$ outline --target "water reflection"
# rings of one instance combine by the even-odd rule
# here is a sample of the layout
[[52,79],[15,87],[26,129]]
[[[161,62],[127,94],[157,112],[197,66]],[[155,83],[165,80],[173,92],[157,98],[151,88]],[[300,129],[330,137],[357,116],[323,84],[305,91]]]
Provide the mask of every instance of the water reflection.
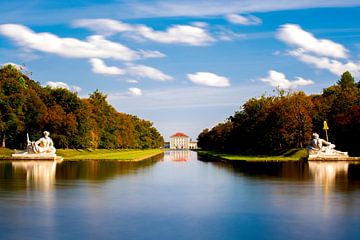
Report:
[[336,180],[340,186],[347,182],[348,171],[349,167],[349,162],[309,162],[309,171],[312,176],[314,180],[314,184],[319,187],[322,191],[323,199],[323,214],[330,215],[332,210],[331,206],[331,202],[332,194],[335,190]]
[[97,181],[104,181],[115,177],[119,175],[126,175],[138,173],[153,165],[157,162],[162,159],[161,155],[139,162],[128,162],[106,161],[66,161],[59,163],[52,161],[0,161],[0,189],[14,190],[18,190],[31,188],[47,190],[53,189],[58,181],[63,180],[77,180],[79,179]]
[[347,176],[349,167],[349,163],[347,162],[309,162],[309,170],[311,175],[313,176],[315,183],[322,185],[323,185],[326,190],[327,190],[332,187],[335,183],[336,177],[343,177]]
[[[197,153],[185,151],[168,152],[162,157],[140,162],[92,161],[69,161],[46,167],[28,163],[0,162],[0,210],[2,218],[0,216],[0,239],[116,239],[120,237],[124,239],[170,239],[175,240],[196,238],[201,239],[301,239],[356,239],[360,234],[360,165],[351,163],[327,163],[287,162],[265,163],[240,163],[235,166],[220,162],[207,162],[197,161]],[[51,191],[41,191],[27,186],[45,186],[44,182],[53,183],[50,187]],[[330,186],[328,195],[324,190],[324,186]]]
[[[220,162],[211,163],[218,167],[225,169],[233,174],[266,181],[267,180],[272,180],[287,181],[312,183],[321,188],[326,192],[335,191],[353,191],[360,188],[360,162],[316,162],[311,161],[309,162],[239,162],[235,164],[231,164]],[[202,156],[201,161],[207,161]]]
[[138,162],[99,161],[65,161],[58,166],[56,174],[56,179],[84,179],[89,180],[102,181],[113,178],[119,175],[124,175],[135,174],[144,171],[149,167],[152,166],[163,158],[163,155],[160,155]]
[[190,156],[191,151],[187,150],[177,150],[173,151],[169,151],[165,152],[164,159],[164,161],[171,162],[186,162],[190,161],[191,157]]
[[26,180],[27,186],[34,186],[35,188],[39,188],[49,190],[54,187],[53,186],[55,182],[56,167],[57,163],[56,161],[13,161],[11,163],[13,170],[15,176],[25,176]]

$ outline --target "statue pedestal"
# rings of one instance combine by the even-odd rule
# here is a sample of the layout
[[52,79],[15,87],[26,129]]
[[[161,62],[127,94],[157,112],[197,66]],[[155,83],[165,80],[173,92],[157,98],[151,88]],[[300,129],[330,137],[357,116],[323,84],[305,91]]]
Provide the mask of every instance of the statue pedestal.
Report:
[[320,153],[318,154],[309,154],[308,159],[310,161],[360,161],[360,157],[351,157],[346,154],[330,154]]
[[31,154],[26,153],[28,152],[24,152],[22,153],[18,153],[12,154],[12,160],[48,160],[57,161],[61,161],[64,159],[60,156],[55,155],[57,154],[49,153]]

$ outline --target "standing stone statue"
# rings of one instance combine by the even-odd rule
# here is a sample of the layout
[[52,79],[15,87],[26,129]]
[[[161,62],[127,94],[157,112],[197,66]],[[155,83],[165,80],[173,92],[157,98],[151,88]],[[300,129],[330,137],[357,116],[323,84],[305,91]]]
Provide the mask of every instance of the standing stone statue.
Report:
[[41,154],[46,153],[55,154],[56,150],[53,143],[52,139],[50,137],[50,133],[47,131],[43,131],[44,137],[41,138],[35,142],[31,142],[29,139],[29,137],[27,134],[27,153],[30,154]]

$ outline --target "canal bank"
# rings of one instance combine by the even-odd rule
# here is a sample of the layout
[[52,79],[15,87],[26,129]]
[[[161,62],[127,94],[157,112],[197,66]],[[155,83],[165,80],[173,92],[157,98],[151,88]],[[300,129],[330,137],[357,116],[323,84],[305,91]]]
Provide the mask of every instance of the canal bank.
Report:
[[[58,149],[56,153],[59,156],[63,157],[65,161],[90,160],[102,160],[125,161],[141,161],[158,155],[162,155],[164,151],[160,149],[147,149],[143,150],[135,149]],[[0,148],[0,159],[5,160],[11,160],[11,155],[15,151],[10,149],[4,148]]]
[[307,156],[307,152],[306,149],[291,149],[279,155],[242,155],[234,153],[227,153],[215,151],[197,150],[197,151],[200,156],[204,156],[210,159],[223,161],[228,163],[245,162],[280,162],[295,161],[299,161],[306,160]]

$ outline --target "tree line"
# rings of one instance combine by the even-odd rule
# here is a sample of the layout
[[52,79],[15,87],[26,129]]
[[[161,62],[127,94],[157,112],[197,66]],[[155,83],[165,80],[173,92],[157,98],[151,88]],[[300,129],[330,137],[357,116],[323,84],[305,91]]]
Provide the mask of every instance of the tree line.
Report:
[[57,88],[43,87],[37,82],[29,78],[21,69],[9,64],[0,68],[0,136],[1,146],[12,148],[24,148],[26,143],[26,134],[29,133],[31,139],[35,140],[39,138],[44,130],[50,131],[54,143],[57,148],[101,148],[105,149],[126,148],[137,148],[141,149],[150,148],[157,148],[163,145],[163,138],[154,126],[152,122],[141,119],[136,116],[118,112],[107,102],[106,95],[97,90],[91,94],[86,98],[81,98],[75,93],[63,88]]
[[278,89],[278,96],[262,96],[258,98],[252,98],[243,104],[239,111],[237,111],[224,122],[217,125],[211,129],[205,129],[198,135],[198,144],[202,149],[237,152],[245,154],[269,154],[286,150],[293,148],[302,148],[306,146],[310,140],[313,132],[319,133],[322,138],[326,139],[323,127],[324,121],[327,121],[329,128],[329,141],[336,144],[338,149],[354,154],[360,154],[360,83],[355,81],[353,77],[349,72],[345,72],[336,84],[327,88],[323,89],[322,94],[308,95],[301,91],[293,92],[288,92]]

